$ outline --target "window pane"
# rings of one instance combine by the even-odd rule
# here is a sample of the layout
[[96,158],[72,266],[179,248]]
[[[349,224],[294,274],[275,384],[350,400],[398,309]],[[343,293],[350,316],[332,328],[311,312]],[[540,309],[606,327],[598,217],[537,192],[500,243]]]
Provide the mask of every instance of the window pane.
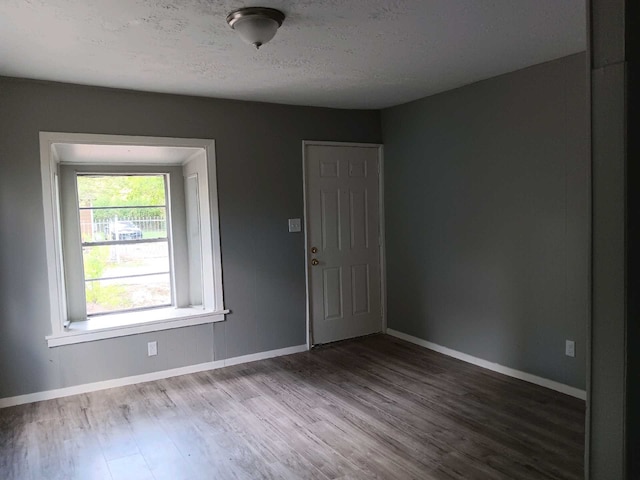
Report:
[[[87,315],[161,306],[172,305],[171,270],[168,239],[167,210],[167,200],[165,193],[166,176],[162,174],[152,175],[128,175],[82,174],[77,176],[78,198],[86,300]],[[114,242],[108,245],[90,245],[96,242]],[[124,243],[132,240],[140,241],[140,243]],[[143,240],[160,240],[152,243]]]
[[119,240],[135,240],[143,238],[166,238],[167,232],[166,217],[165,175],[77,175],[77,183],[82,242],[95,242]]
[[93,175],[78,175],[77,179],[78,191],[78,198],[80,207],[87,207],[160,206],[166,206],[164,175]]
[[137,308],[145,308],[167,305],[171,305],[171,294],[170,277],[168,273],[148,276],[90,281],[86,282],[87,315],[125,310]]
[[100,246],[87,246],[83,247],[84,280],[108,278],[137,275],[145,275],[153,273],[165,273],[170,271],[168,242],[156,242]]

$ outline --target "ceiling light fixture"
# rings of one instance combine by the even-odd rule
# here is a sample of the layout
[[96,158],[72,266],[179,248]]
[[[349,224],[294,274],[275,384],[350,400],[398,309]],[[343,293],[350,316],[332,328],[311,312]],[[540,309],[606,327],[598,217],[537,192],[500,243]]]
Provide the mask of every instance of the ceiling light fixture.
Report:
[[284,20],[286,16],[280,11],[275,9],[263,7],[249,7],[236,10],[230,13],[226,19],[231,28],[235,30],[245,42],[253,45],[258,49],[273,38]]

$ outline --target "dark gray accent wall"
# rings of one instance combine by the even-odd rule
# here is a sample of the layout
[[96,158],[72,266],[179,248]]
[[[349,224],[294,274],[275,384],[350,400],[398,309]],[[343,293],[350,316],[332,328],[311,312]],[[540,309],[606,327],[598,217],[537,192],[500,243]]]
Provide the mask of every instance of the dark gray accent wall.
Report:
[[[380,112],[324,109],[153,94],[0,78],[0,398],[195,364],[306,343],[304,246],[303,233],[287,233],[287,218],[303,217],[302,140],[381,142]],[[48,349],[44,337],[50,333],[38,133],[42,131],[205,138],[215,139],[218,180],[225,304],[232,311],[223,323],[132,336]],[[158,357],[146,357],[146,341],[158,340]]]
[[[589,315],[590,195],[590,168],[588,156],[588,132],[586,59],[583,53],[521,70],[383,111],[382,118],[385,149],[385,198],[388,304],[388,327],[482,359],[583,389],[585,385],[587,326]],[[565,357],[565,339],[576,341],[576,358]]]
[[[627,397],[626,401],[627,413],[626,429],[627,435],[626,453],[628,466],[627,473],[629,479],[640,479],[640,404],[640,294],[640,221],[640,161],[640,135],[627,135],[627,164],[626,181],[627,203],[627,325]],[[626,16],[628,28],[626,29],[627,41],[625,47],[628,68],[627,95],[627,132],[640,132],[640,31],[630,26],[640,18],[640,2],[628,0]],[[629,159],[637,159],[630,163]]]
[[[626,0],[590,0],[589,5],[590,18],[591,136],[593,179],[593,227],[592,344],[587,419],[587,458],[586,479],[598,480],[638,479],[632,470],[627,471],[625,418],[626,384],[629,366],[634,364],[632,357],[627,357],[626,351],[637,339],[627,336],[627,322],[638,321],[627,317],[627,296],[638,295],[627,285],[627,237],[626,180],[628,136],[631,132],[627,123],[628,71],[625,22],[638,17],[626,17],[630,12]],[[638,451],[628,451],[632,458],[638,456]],[[630,334],[637,330],[630,328]]]

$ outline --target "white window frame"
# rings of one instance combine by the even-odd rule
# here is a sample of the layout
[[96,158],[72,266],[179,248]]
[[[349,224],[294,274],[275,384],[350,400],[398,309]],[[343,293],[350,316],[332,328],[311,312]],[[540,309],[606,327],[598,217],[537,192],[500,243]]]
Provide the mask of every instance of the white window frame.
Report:
[[[89,165],[78,163],[66,164],[59,169],[60,187],[61,222],[64,229],[68,228],[67,232],[62,231],[62,251],[65,267],[67,319],[74,324],[69,327],[72,331],[80,326],[77,322],[90,319],[86,307],[86,283],[84,273],[84,260],[82,252],[85,245],[81,238],[80,217],[80,208],[78,194],[78,176],[90,175],[120,176],[133,175],[159,175],[163,177],[166,215],[167,250],[169,262],[169,272],[171,295],[171,301],[169,305],[145,307],[145,308],[167,308],[173,306],[187,306],[188,294],[191,286],[185,282],[176,281],[176,272],[175,263],[186,264],[192,256],[185,245],[175,253],[172,223],[174,213],[184,217],[185,205],[183,201],[184,193],[179,184],[184,174],[185,167],[159,166],[125,166]],[[106,320],[113,319],[112,315],[129,311],[135,312],[143,308],[134,308],[111,312],[101,312],[96,315],[110,315]],[[109,240],[109,244],[115,246],[122,243],[122,239]],[[170,193],[177,185],[179,189],[172,202]],[[200,222],[195,221],[196,225],[200,229]],[[196,305],[203,305],[200,300]],[[197,272],[202,275],[201,268]]]
[[[51,325],[52,333],[46,337],[47,345],[51,347],[195,325],[207,324],[225,320],[225,314],[230,312],[224,308],[215,155],[215,142],[210,139],[191,139],[50,132],[40,132],[40,146],[46,253]],[[126,156],[93,164],[101,167],[108,165],[121,167],[131,165],[182,167],[186,190],[187,179],[197,179],[196,212],[199,223],[198,261],[202,282],[200,295],[195,295],[201,305],[187,305],[102,315],[88,320],[69,322],[66,306],[65,265],[63,250],[58,178],[60,163],[86,166],[85,162],[75,159],[61,158],[61,146],[67,147],[84,146],[100,146],[163,147],[183,149],[191,154],[187,157],[178,158],[170,156],[156,160],[138,161]],[[191,268],[197,263],[190,260]]]

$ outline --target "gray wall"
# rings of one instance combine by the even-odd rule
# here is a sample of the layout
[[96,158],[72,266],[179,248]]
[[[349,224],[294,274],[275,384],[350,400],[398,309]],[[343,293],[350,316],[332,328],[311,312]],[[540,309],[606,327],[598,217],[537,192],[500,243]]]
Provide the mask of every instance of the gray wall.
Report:
[[[287,218],[303,216],[301,140],[381,142],[379,112],[321,109],[141,93],[0,78],[0,291],[0,398],[182,366],[302,344],[305,340],[304,235],[287,232]],[[216,141],[225,304],[232,312],[223,323],[99,341],[48,349],[44,337],[50,333],[39,154],[39,131],[210,138]],[[158,357],[146,357],[146,341],[158,340]]]
[[[589,185],[587,92],[585,54],[577,54],[382,111],[385,152],[385,204],[388,279],[388,327],[483,359],[580,388],[585,389],[586,335],[589,310]],[[565,339],[576,340],[576,358],[565,357]]]

